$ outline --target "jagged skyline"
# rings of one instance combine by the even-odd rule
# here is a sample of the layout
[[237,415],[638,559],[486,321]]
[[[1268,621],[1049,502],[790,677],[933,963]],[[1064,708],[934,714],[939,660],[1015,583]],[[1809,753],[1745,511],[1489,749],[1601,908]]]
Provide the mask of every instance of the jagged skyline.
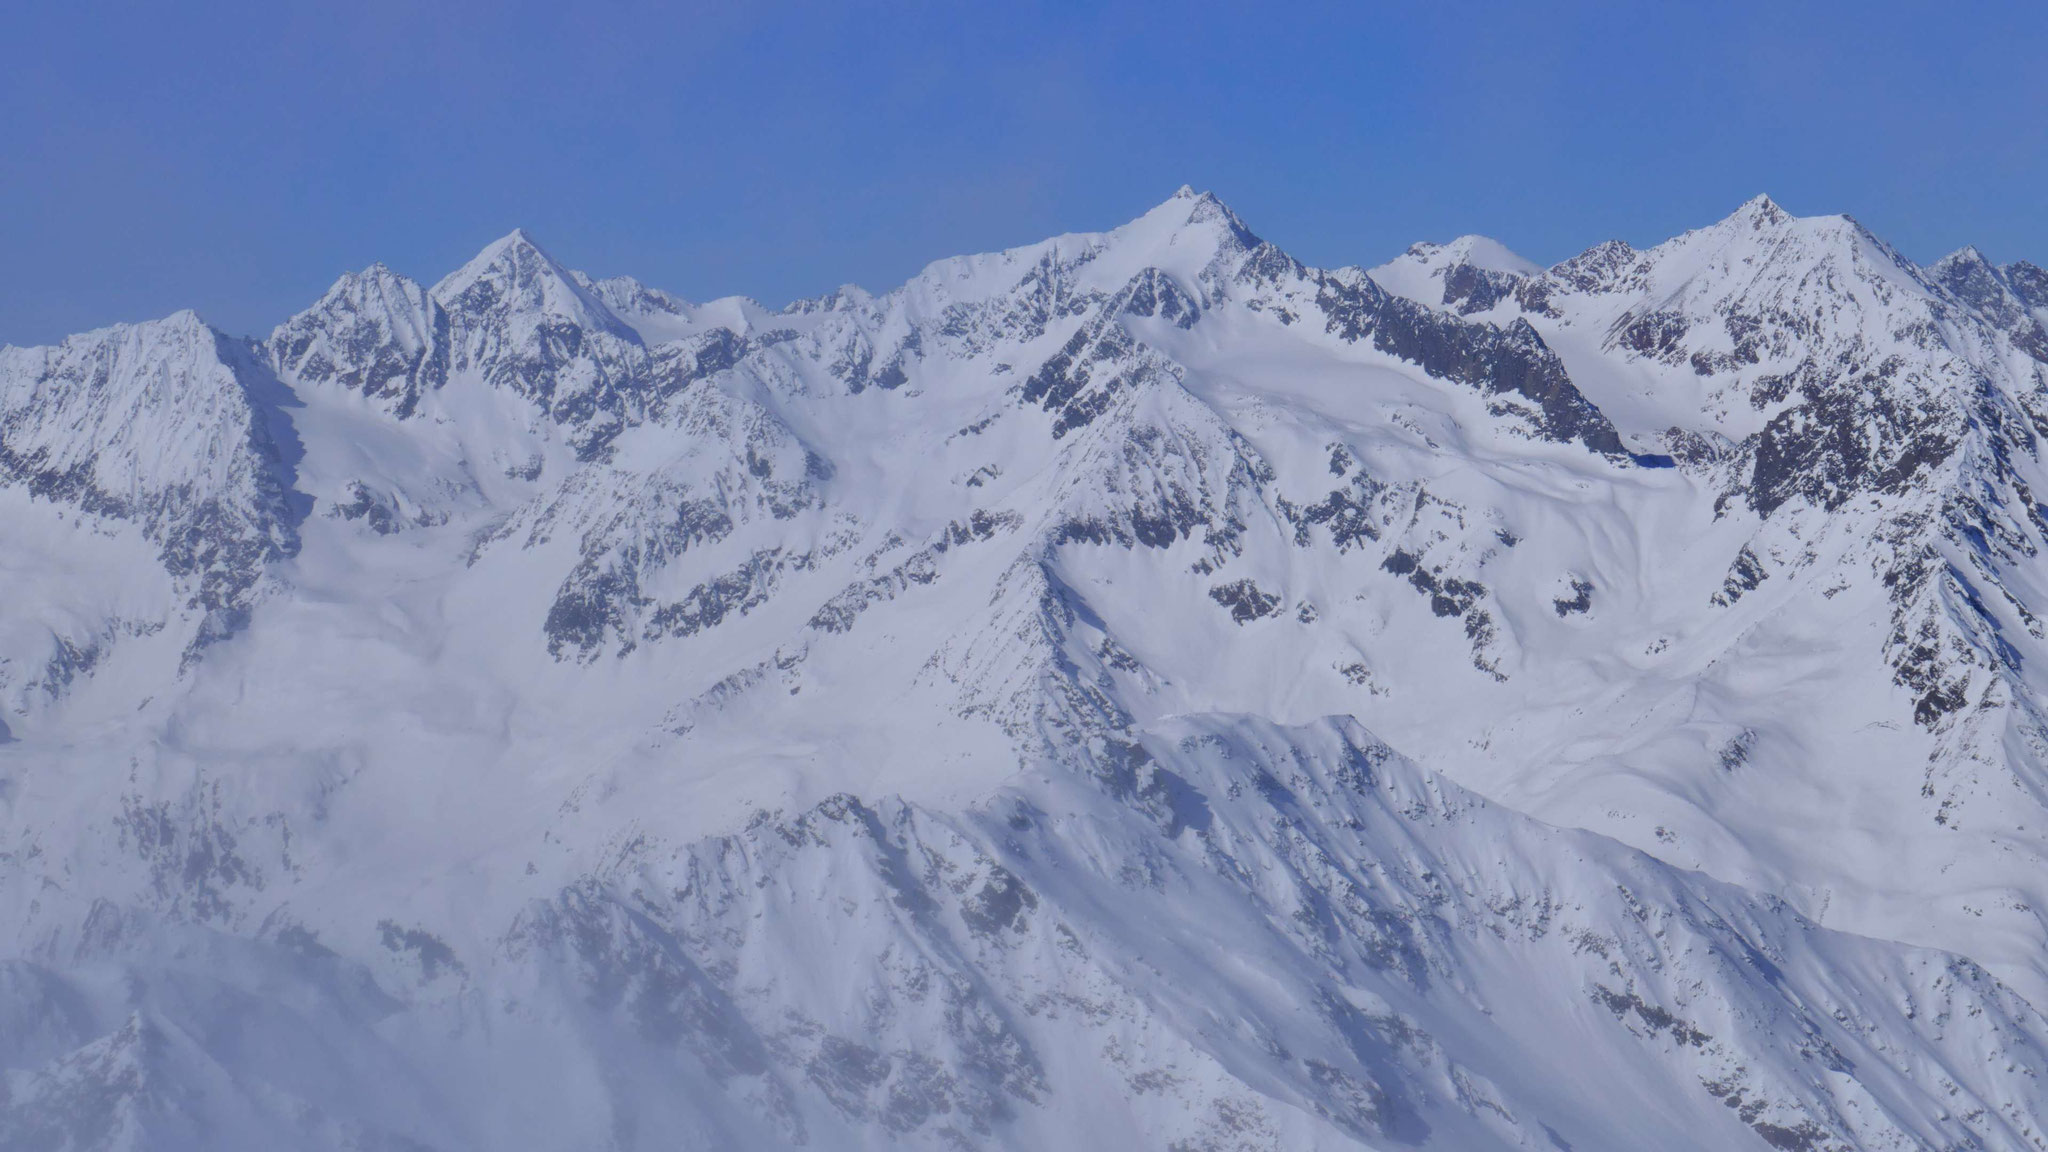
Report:
[[1118,227],[940,260],[888,293],[843,292],[776,311],[582,275],[515,231],[425,285],[376,264],[345,275],[261,341],[221,334],[189,312],[0,354],[0,718],[0,1146],[104,1152],[669,1147],[1499,1149],[2041,1147],[2048,1059],[2048,678],[2048,506],[2048,272],[1965,253],[1923,268],[1852,218],[1795,215],[1762,196],[1651,248],[1604,243],[1544,270],[1491,243],[1422,244],[1372,270],[1304,264],[1218,198],[1186,188]]
[[0,239],[11,273],[0,285],[0,342],[28,344],[189,307],[236,334],[263,333],[323,286],[325,271],[382,261],[426,280],[517,224],[530,227],[569,263],[601,275],[629,273],[693,299],[743,293],[774,306],[852,281],[877,290],[908,278],[933,253],[991,250],[1135,215],[1182,181],[1215,189],[1289,251],[1319,266],[1380,263],[1413,241],[1481,232],[1547,264],[1611,237],[1646,246],[1764,189],[1797,213],[1855,213],[1921,263],[1973,242],[1999,260],[2048,261],[2048,237],[2028,190],[2048,185],[2034,76],[2048,17],[2022,5],[1928,18],[1905,5],[1327,7],[1270,12],[1253,21],[1221,5],[1182,5],[1168,20],[1141,6],[1006,5],[996,10],[857,13],[831,5],[693,10],[625,5],[600,21],[548,6],[364,5],[288,11],[215,0],[200,5],[14,6],[0,21],[9,41],[34,47],[0,78],[0,114],[13,128],[0,173]]

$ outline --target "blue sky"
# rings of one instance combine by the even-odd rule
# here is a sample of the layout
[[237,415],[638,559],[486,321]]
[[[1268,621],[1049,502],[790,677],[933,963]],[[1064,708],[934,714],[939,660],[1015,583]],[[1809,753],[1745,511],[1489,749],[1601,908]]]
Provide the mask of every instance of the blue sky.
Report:
[[659,5],[624,2],[79,3],[11,4],[0,18],[0,341],[27,343],[190,306],[229,331],[257,333],[312,301],[338,273],[379,260],[429,282],[514,226],[525,226],[563,261],[601,275],[628,273],[695,299],[742,292],[775,304],[851,282],[887,288],[934,258],[1119,224],[1188,183],[1218,192],[1259,232],[1312,264],[1379,263],[1415,241],[1483,231],[1546,263],[1613,236],[1644,244],[1716,219],[1761,190],[1799,214],[1847,211],[1922,261],[1972,242],[1998,260],[2048,258],[2048,5],[2036,3],[1219,4],[905,3]]

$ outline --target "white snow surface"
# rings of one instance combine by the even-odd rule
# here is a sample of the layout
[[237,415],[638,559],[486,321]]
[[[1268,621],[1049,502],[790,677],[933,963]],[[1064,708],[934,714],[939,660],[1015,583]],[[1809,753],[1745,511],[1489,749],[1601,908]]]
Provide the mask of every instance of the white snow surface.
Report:
[[1121,229],[938,262],[886,295],[851,287],[779,310],[574,273],[517,231],[430,288],[372,266],[260,341],[225,337],[189,313],[0,354],[0,1149],[1048,1148],[1797,1149],[2047,1148],[2048,730],[2043,721],[2048,274],[1967,251],[1919,269],[1847,217],[1794,218],[1766,199],[1646,252],[1612,242],[1545,271],[1481,236],[1416,248],[1371,272],[1305,268],[1211,197],[1186,189]]

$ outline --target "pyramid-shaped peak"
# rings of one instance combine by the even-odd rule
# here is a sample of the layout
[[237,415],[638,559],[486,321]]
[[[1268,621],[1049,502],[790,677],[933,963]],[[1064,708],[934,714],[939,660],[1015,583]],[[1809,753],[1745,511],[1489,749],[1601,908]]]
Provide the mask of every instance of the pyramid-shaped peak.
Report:
[[1235,213],[1218,197],[1212,191],[1198,190],[1184,184],[1175,194],[1171,201],[1189,205],[1190,219],[1215,218],[1224,218],[1241,223]]
[[443,284],[460,279],[474,279],[475,275],[496,266],[549,271],[566,279],[572,279],[571,274],[556,263],[524,228],[514,228],[511,232],[489,243],[461,268],[443,280]]
[[1167,199],[1137,219],[1117,230],[1119,235],[1162,234],[1177,236],[1206,227],[1213,227],[1218,233],[1215,240],[1219,248],[1230,247],[1248,250],[1262,243],[1261,239],[1249,230],[1239,216],[1211,192],[1197,190],[1185,183]]
[[168,331],[185,332],[204,330],[210,333],[212,329],[196,310],[185,307],[157,320],[143,323]]
[[477,256],[436,284],[429,294],[453,314],[506,311],[544,315],[590,329],[604,329],[630,338],[632,332],[591,290],[588,279],[557,263],[523,228],[517,228],[480,250]]
[[357,271],[345,272],[334,281],[318,301],[285,323],[286,327],[340,308],[353,311],[369,305],[388,312],[394,308],[415,311],[424,310],[429,302],[427,292],[421,285],[379,261]]
[[2000,271],[2015,294],[2032,308],[2048,308],[2048,271],[2028,261],[2021,260],[2005,265]]
[[1235,219],[1235,215],[1213,192],[1195,189],[1192,185],[1183,184],[1170,196],[1144,216],[1164,215],[1180,218],[1193,218],[1210,213],[1219,213]]
[[1732,213],[1712,225],[1687,232],[1650,250],[1654,259],[1665,259],[1679,253],[1699,253],[1710,250],[1755,255],[1768,251],[1771,260],[1785,264],[1822,259],[1843,258],[1886,270],[1881,274],[1907,282],[1924,274],[1922,268],[1905,258],[1852,217],[1844,214],[1794,216],[1765,194],[1745,202]]
[[1992,263],[1973,244],[1951,253],[1926,268],[1927,277],[1967,303],[1996,313],[2012,311],[2015,300],[2026,303],[2028,295],[2024,288],[2011,283],[2007,273]]
[[1755,228],[1770,227],[1785,224],[1795,218],[1766,194],[1759,194],[1739,206],[1726,221],[1743,223]]
[[1996,268],[1975,245],[1967,245],[1948,254],[1929,266],[1929,270],[1939,276],[1946,276],[1980,268],[1991,272]]

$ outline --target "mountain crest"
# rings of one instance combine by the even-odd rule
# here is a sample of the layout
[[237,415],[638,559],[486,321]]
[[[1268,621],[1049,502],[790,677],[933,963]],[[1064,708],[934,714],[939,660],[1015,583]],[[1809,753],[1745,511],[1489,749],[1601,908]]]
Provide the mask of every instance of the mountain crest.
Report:
[[1946,255],[1930,266],[1931,270],[1952,267],[1975,266],[1996,267],[1973,243],[1958,249]]
[[[1612,243],[1545,273],[1480,236],[1418,247],[1386,269],[1307,269],[1254,236],[1218,198],[1186,187],[1125,226],[940,262],[880,297],[852,289],[780,313],[569,272],[517,230],[430,289],[378,265],[347,276],[253,349],[185,313],[0,358],[0,940],[0,1147],[104,1146],[45,1126],[130,1098],[254,1108],[235,1147],[904,1147],[1905,1148],[2038,1148],[2048,983],[2048,700],[2033,669],[2048,661],[2043,373],[2013,350],[2032,314],[1966,299],[1838,216],[1792,218],[1766,198],[1647,252]],[[1945,272],[2039,283],[1965,252]],[[132,1152],[200,1143],[142,1136]]]
[[638,334],[616,316],[578,276],[552,258],[524,229],[517,229],[484,248],[477,256],[436,284],[429,294],[459,319],[501,318],[516,313],[547,321],[568,322],[586,330],[601,331],[638,343]]
[[421,285],[377,262],[360,272],[345,274],[310,308],[277,327],[265,344],[273,366],[282,377],[308,385],[337,385],[383,402],[401,420],[413,414],[424,395],[446,382],[450,349],[448,313]]
[[1190,186],[1184,185],[1168,199],[1133,221],[1115,230],[1113,237],[1130,239],[1147,246],[1158,245],[1215,256],[1241,254],[1259,247],[1263,242],[1232,209],[1210,191],[1197,192]]
[[1754,230],[1785,224],[1797,218],[1786,211],[1766,194],[1759,194],[1742,204],[1727,220],[1748,224]]

